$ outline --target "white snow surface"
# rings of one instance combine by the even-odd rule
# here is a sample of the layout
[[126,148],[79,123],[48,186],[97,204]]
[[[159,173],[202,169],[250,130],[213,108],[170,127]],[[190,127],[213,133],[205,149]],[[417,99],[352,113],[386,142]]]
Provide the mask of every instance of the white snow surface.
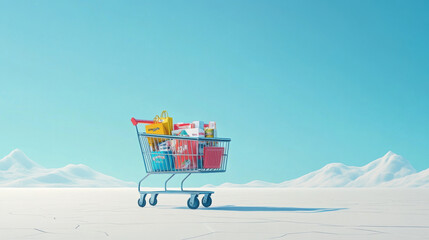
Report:
[[[228,188],[216,189],[212,196],[213,204],[208,208],[201,206],[195,210],[188,209],[186,205],[189,195],[171,194],[159,194],[157,206],[151,206],[148,202],[144,208],[137,206],[138,193],[135,188],[84,188],[0,188],[0,240],[28,239],[37,240],[57,239],[66,240],[105,240],[175,239],[215,239],[230,240],[243,239],[247,240],[274,239],[360,240],[364,239],[379,240],[414,240],[429,239],[429,188],[382,189],[376,188]],[[200,202],[203,196],[199,196]]]
[[348,166],[341,163],[332,163],[327,165],[320,169],[295,179],[279,183],[271,183],[257,180],[244,184],[225,183],[219,186],[228,188],[235,187],[308,187],[312,188],[317,187],[429,187],[429,168],[418,173],[406,159],[399,155],[390,151],[382,157],[377,159],[362,167]]
[[0,187],[128,187],[135,186],[135,183],[123,181],[96,171],[83,164],[70,164],[61,168],[45,168],[30,159],[19,149],[15,149],[0,161]]

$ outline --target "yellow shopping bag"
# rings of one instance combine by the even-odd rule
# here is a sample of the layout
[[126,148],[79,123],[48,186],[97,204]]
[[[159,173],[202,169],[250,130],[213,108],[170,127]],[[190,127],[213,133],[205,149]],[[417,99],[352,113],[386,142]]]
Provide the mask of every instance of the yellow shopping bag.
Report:
[[[168,135],[168,134],[164,126],[164,123],[156,122],[152,124],[150,124],[145,126],[147,135],[148,134],[153,134]],[[159,138],[154,138],[148,137],[148,141],[152,149],[157,149],[159,143],[164,141],[167,139]]]
[[171,133],[173,130],[173,118],[171,117],[169,117],[168,112],[164,110],[161,114],[161,116],[159,116],[157,115],[154,120],[154,122],[162,123],[163,124],[166,131],[167,131],[166,135],[171,135]]
[[146,133],[151,134],[156,134],[167,135],[167,132],[165,128],[163,123],[155,122],[157,123],[150,124],[145,126],[146,130]]

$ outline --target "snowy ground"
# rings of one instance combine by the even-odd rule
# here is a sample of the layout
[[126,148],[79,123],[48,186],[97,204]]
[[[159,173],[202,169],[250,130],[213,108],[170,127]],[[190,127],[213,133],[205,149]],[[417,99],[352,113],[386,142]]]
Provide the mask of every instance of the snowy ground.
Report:
[[141,209],[136,204],[138,195],[135,189],[24,189],[2,188],[0,192],[0,235],[2,240],[11,239],[140,239],[144,238],[159,239],[408,239],[423,239],[429,237],[429,189],[266,189],[215,189],[212,207],[205,209],[201,206],[196,210],[189,210],[186,206],[187,195],[159,195],[156,208],[149,205]]

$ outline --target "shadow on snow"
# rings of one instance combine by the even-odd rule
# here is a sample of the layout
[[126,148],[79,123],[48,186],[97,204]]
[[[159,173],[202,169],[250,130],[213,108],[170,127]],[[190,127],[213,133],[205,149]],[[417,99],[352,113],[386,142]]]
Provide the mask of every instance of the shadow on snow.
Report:
[[[198,208],[201,210],[228,211],[245,211],[254,212],[261,211],[274,212],[278,211],[279,212],[324,212],[337,211],[347,209],[345,208],[306,208],[284,207],[276,207],[254,206],[240,206],[230,205],[226,205],[224,206],[218,206],[206,208],[202,207]],[[177,209],[189,209],[186,207],[177,207]]]

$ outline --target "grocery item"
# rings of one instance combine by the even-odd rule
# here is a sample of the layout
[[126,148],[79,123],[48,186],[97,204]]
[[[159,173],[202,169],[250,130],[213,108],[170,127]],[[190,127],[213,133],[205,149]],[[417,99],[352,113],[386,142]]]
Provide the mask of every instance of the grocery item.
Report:
[[203,164],[203,168],[220,168],[221,166],[221,162],[224,151],[224,148],[222,147],[204,147]]
[[209,124],[206,124],[204,125],[205,135],[206,138],[213,138],[217,137],[217,135],[216,122],[212,121],[210,121]]
[[204,137],[205,135],[205,133],[203,129],[197,128],[192,128],[188,129],[184,129],[174,130],[172,131],[172,135],[180,136],[193,137]]
[[205,137],[208,138],[214,138],[214,129],[206,128],[205,131]]
[[173,149],[174,145],[174,141],[172,140],[167,140],[169,141],[165,141],[158,144],[158,150],[161,151],[169,151]]
[[204,130],[204,122],[202,121],[193,121],[192,124],[192,128],[199,128]]
[[172,151],[155,151],[151,153],[152,161],[152,170],[155,171],[169,171],[174,170],[174,159]]
[[178,124],[174,124],[174,130],[187,129],[192,128],[192,123],[176,123]]
[[190,140],[176,140],[175,147],[175,152],[176,156],[175,161],[175,168],[178,169],[195,169],[201,166],[203,150],[204,146],[203,144],[198,144],[198,141]]
[[216,122],[212,121],[210,121],[209,124],[209,128],[216,129]]

